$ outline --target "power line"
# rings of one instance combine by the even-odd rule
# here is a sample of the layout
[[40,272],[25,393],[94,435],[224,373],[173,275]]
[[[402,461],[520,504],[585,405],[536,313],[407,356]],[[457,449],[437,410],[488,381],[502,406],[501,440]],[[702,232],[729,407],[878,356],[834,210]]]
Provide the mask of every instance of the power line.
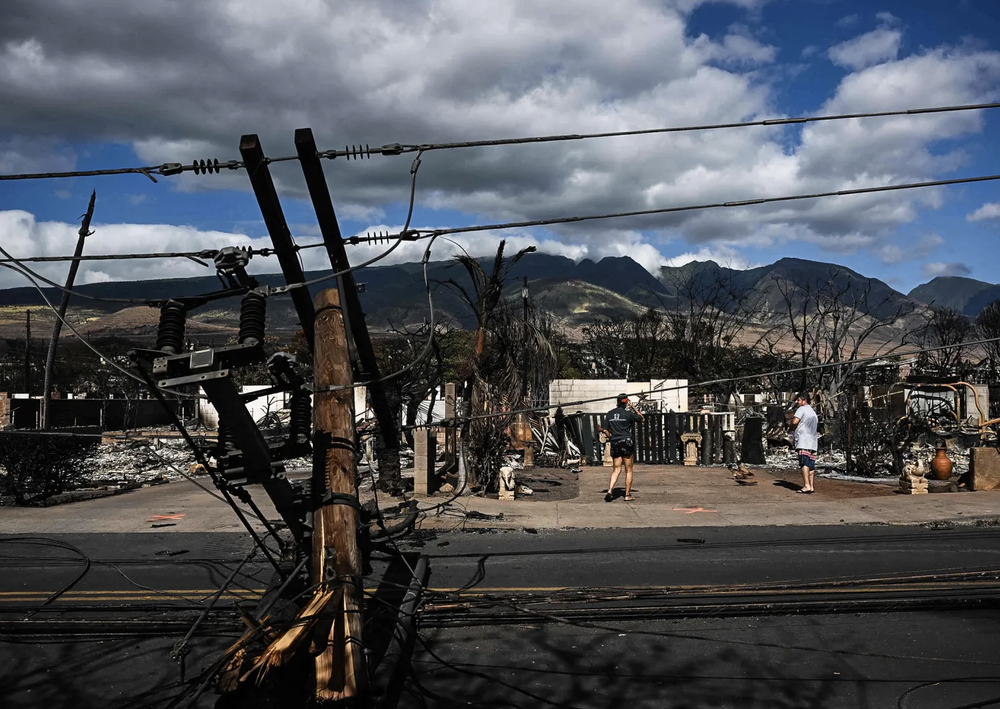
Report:
[[991,175],[861,188],[804,194],[671,207],[592,215],[560,217],[545,219],[511,222],[440,229],[414,230],[424,237],[499,230],[582,222],[706,210],[722,208],[735,208],[762,204],[786,202],[833,197],[867,194],[992,181],[1000,180],[1000,174]]
[[986,103],[982,104],[958,105],[872,112],[796,117],[739,122],[603,132],[583,134],[565,134],[470,141],[413,145],[390,144],[375,148],[367,146],[319,152],[320,157],[328,158],[345,157],[349,159],[360,159],[374,154],[393,155],[419,151],[425,152],[434,150],[576,141],[604,138],[637,136],[751,127],[761,127],[811,123],[855,119],[943,113],[1000,108],[1000,103]]
[[[18,258],[0,258],[0,263],[38,263],[84,261],[144,260],[151,259],[185,258],[190,259],[212,259],[219,253],[219,249],[205,249],[198,251],[191,251],[144,253],[106,254],[71,256],[37,256]],[[250,256],[270,257],[274,253],[272,248],[255,249],[248,247],[247,251]],[[312,248],[317,245],[307,245],[299,248]],[[209,264],[199,264],[207,267]]]
[[[330,159],[341,157],[352,159],[370,158],[372,154],[389,155],[463,148],[563,142],[607,138],[705,131],[752,127],[763,127],[836,121],[853,119],[920,115],[959,112],[1000,108],[1000,102],[994,103],[955,105],[884,111],[767,119],[750,121],[630,130],[520,137],[471,141],[418,144],[390,143],[379,147],[357,146],[317,152],[318,157]],[[194,160],[191,164],[171,162],[158,165],[91,170],[0,175],[0,181],[102,176],[128,174],[140,174],[157,183],[154,175],[164,177],[189,172],[197,174],[218,174],[222,169],[235,170],[246,168],[243,160]],[[298,155],[265,158],[265,164],[298,160]]]
[[394,242],[389,248],[372,258],[357,265],[313,279],[274,288],[265,288],[265,295],[278,295],[297,288],[305,287],[336,278],[366,267],[385,258],[398,248],[404,240],[414,240],[413,233],[409,228],[412,218],[414,209],[417,174],[421,165],[421,153],[418,152],[410,168],[411,178],[408,212],[403,229],[395,238]]
[[128,174],[140,174],[145,176],[155,183],[158,182],[153,175],[164,176],[170,176],[190,171],[196,174],[204,174],[219,173],[223,167],[232,171],[245,167],[242,161],[230,160],[222,163],[217,159],[210,160],[197,160],[189,165],[178,163],[165,163],[155,166],[129,167],[94,170],[39,173],[28,173],[5,175],[0,175],[0,181],[78,177],[102,176]]

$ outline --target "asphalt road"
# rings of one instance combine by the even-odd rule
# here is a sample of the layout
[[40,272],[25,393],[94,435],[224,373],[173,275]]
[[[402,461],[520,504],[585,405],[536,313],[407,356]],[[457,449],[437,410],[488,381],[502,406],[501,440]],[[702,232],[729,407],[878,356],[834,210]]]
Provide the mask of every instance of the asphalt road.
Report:
[[[405,541],[402,549],[430,555],[432,593],[426,597],[411,675],[400,706],[575,707],[895,707],[901,696],[904,709],[1000,705],[1000,682],[994,649],[1000,613],[995,607],[1000,566],[1000,529],[961,527],[704,528],[545,532],[450,532]],[[51,534],[52,542],[0,540],[0,621],[20,620],[33,611],[32,622],[104,619],[168,623],[153,636],[52,637],[0,635],[0,694],[2,707],[88,707],[165,706],[178,689],[179,671],[169,654],[205,600],[244,557],[250,545],[244,534]],[[239,572],[236,585],[191,644],[189,674],[215,657],[243,632],[234,607],[251,609],[272,575],[266,561],[255,557]],[[842,603],[844,588],[859,585],[876,605],[853,610]],[[43,608],[42,604],[84,570],[87,557],[91,566],[73,587]],[[899,599],[930,598],[932,607],[917,611]],[[976,602],[955,609],[942,602],[950,594]],[[777,606],[757,612],[753,603],[788,602],[795,613]],[[212,707],[216,698],[209,691],[196,706]]]

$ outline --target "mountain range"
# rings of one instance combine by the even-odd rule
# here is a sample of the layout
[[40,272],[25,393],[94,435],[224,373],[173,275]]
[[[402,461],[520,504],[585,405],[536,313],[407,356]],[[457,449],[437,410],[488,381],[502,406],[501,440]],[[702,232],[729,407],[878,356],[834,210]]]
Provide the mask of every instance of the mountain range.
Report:
[[[930,304],[953,308],[971,317],[1000,296],[1000,285],[960,277],[938,277],[904,294],[877,279],[870,279],[848,268],[824,262],[784,258],[772,264],[744,270],[731,269],[711,261],[693,262],[677,267],[663,267],[655,275],[629,257],[605,258],[597,262],[587,259],[577,262],[561,256],[534,253],[526,255],[509,271],[509,295],[518,298],[522,281],[526,276],[534,304],[551,312],[565,328],[577,331],[597,318],[631,315],[652,306],[672,308],[683,305],[690,296],[691,284],[725,284],[729,289],[756,294],[763,316],[780,313],[784,306],[784,293],[800,291],[805,284],[833,281],[849,302],[858,302],[867,289],[866,307],[873,317],[894,312],[899,308],[921,313]],[[122,322],[131,322],[131,336],[155,327],[156,311],[144,306],[129,307],[144,301],[219,291],[219,279],[208,277],[101,283],[76,286],[76,292],[99,300],[72,299],[74,309],[90,314],[86,329],[94,335],[117,334]],[[374,332],[422,322],[429,313],[421,263],[368,267],[355,275],[365,286],[360,298],[370,327]],[[465,269],[454,261],[430,262],[428,269],[434,300],[435,320],[443,318],[465,328],[475,324],[470,311],[447,281],[470,285]],[[237,301],[215,301],[192,311],[192,318],[225,331],[236,324]],[[19,307],[44,307],[44,301],[34,287],[0,288],[0,306],[8,313]],[[286,334],[297,327],[290,298],[285,295],[269,299],[269,328]],[[276,286],[285,284],[281,274],[257,275],[261,285]],[[59,291],[46,287],[46,297],[58,303]],[[330,272],[309,272],[306,279],[318,278]],[[310,290],[314,294],[326,284],[316,284]],[[129,308],[130,318],[118,312]],[[488,270],[492,259],[482,259]]]

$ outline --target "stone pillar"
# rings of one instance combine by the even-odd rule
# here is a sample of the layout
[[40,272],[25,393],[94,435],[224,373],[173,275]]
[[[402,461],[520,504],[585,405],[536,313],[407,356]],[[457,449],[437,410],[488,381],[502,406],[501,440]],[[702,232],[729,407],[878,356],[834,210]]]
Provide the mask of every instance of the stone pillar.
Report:
[[698,465],[699,455],[699,445],[701,444],[702,438],[699,433],[690,432],[681,434],[681,439],[685,454],[683,465],[688,466],[694,466]]
[[456,385],[453,383],[445,383],[445,410],[444,415],[446,419],[453,419],[456,414]]
[[432,430],[425,427],[414,429],[414,495],[430,495],[437,491],[438,484],[436,469],[436,436]]

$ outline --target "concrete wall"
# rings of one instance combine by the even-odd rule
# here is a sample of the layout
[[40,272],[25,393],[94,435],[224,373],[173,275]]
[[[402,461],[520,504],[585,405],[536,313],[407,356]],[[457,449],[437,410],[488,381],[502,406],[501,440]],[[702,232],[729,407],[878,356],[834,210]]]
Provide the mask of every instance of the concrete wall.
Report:
[[553,409],[568,402],[598,398],[603,400],[584,404],[567,406],[563,411],[567,414],[579,412],[598,414],[607,412],[615,406],[615,397],[623,392],[637,400],[639,392],[648,392],[643,394],[643,401],[655,402],[661,411],[686,411],[688,405],[687,380],[661,380],[642,382],[628,382],[624,379],[586,380],[556,379],[549,383],[549,404]]

